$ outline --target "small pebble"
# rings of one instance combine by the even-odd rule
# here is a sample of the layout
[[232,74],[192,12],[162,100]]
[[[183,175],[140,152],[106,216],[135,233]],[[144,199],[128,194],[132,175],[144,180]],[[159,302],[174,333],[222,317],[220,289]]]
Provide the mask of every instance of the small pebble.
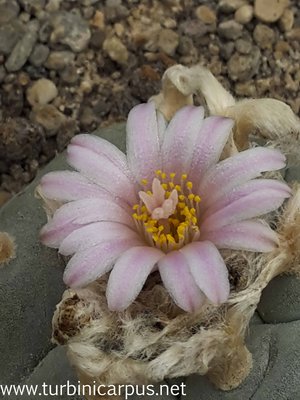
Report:
[[129,56],[127,48],[125,46],[119,38],[115,36],[113,36],[113,37],[105,39],[103,43],[103,49],[113,61],[115,61],[119,64],[124,65],[126,64]]
[[92,26],[100,30],[104,30],[105,28],[105,17],[103,12],[98,10],[97,10],[94,15],[90,22],[91,26]]
[[243,25],[248,23],[252,20],[254,11],[252,6],[247,4],[245,5],[244,5],[235,11],[235,21]]
[[221,36],[227,39],[230,39],[235,40],[241,36],[242,34],[243,26],[235,21],[233,20],[229,20],[227,21],[221,22],[218,27],[218,31]]
[[61,70],[70,65],[74,62],[75,58],[75,54],[70,51],[51,51],[45,63],[46,68],[47,68],[51,70]]
[[37,123],[42,126],[45,130],[46,136],[50,137],[55,135],[64,123],[66,119],[65,115],[59,111],[56,107],[51,104],[44,104],[45,105],[41,105],[34,108],[31,115],[31,120],[35,123]]
[[272,29],[266,25],[262,24],[258,24],[255,28],[253,33],[253,37],[255,41],[261,49],[271,49],[275,41],[275,34],[273,30],[274,29]]
[[287,32],[291,30],[293,28],[294,22],[294,14],[292,10],[290,9],[285,9],[279,21],[279,25],[281,29],[283,32]]
[[220,0],[218,6],[220,11],[223,13],[229,14],[234,12],[239,8],[246,4],[247,4],[247,0]]
[[18,42],[15,46],[5,64],[6,69],[10,72],[15,72],[21,69],[24,65],[28,59],[30,55],[37,40],[37,32],[29,30]]
[[38,105],[44,105],[50,102],[58,95],[58,91],[56,85],[51,81],[48,79],[42,78],[37,81],[29,88],[28,87],[27,92],[26,94],[28,102],[33,106]]
[[197,18],[206,24],[211,24],[215,23],[217,19],[216,14],[214,11],[214,10],[207,6],[204,5],[202,6],[197,7],[195,13]]
[[19,13],[20,9],[19,5],[18,4],[15,0],[2,0],[0,3],[0,26],[4,24],[9,22],[17,17]]
[[49,55],[50,51],[48,46],[41,44],[36,44],[29,58],[30,63],[36,67],[39,67],[43,65],[47,59]]
[[50,39],[52,43],[60,43],[66,45],[74,52],[80,52],[84,50],[88,45],[89,41],[91,37],[91,32],[89,28],[88,24],[81,16],[74,13],[66,12],[62,12],[55,14],[51,21],[53,29]]
[[267,23],[274,22],[278,20],[282,15],[285,9],[288,5],[288,0],[255,0],[254,5],[254,12],[256,17],[260,20]]
[[238,52],[242,54],[250,54],[250,53],[252,49],[252,43],[249,41],[242,39],[238,39],[235,43],[235,47]]
[[261,60],[261,53],[257,47],[253,47],[252,52],[247,55],[241,55],[237,52],[232,55],[229,60],[228,65],[228,74],[230,78],[234,81],[245,81],[250,79],[257,73]]
[[179,43],[179,35],[175,31],[168,29],[162,29],[160,33],[159,32],[158,43],[158,49],[170,56],[174,55]]

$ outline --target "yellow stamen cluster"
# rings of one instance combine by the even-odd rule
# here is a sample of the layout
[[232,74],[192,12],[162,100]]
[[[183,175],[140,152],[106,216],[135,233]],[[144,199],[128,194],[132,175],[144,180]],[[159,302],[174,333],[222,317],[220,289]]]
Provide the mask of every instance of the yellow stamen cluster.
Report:
[[[141,200],[140,203],[133,206],[134,213],[132,214],[139,230],[145,237],[149,244],[161,249],[166,252],[178,249],[199,237],[199,232],[198,221],[197,216],[199,212],[199,205],[201,198],[192,192],[193,186],[192,182],[188,181],[186,174],[182,174],[179,180],[175,183],[176,173],[167,174],[158,169],[155,173],[165,191],[165,198],[168,199],[171,193],[174,189],[178,192],[178,202],[174,213],[167,218],[158,220],[152,218],[149,211]],[[152,191],[148,189],[148,181],[144,179],[140,182],[148,195],[153,195]]]

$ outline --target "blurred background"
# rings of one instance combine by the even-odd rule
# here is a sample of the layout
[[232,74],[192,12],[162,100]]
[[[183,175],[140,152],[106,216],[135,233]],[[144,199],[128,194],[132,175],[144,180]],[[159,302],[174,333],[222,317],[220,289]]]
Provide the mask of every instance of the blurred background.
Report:
[[135,104],[146,101],[160,90],[162,73],[170,66],[177,63],[189,66],[198,63],[205,65],[235,97],[272,97],[287,102],[299,116],[300,100],[299,92],[300,70],[300,16],[298,0],[152,0],[0,0],[0,207],[14,194],[18,192],[34,178],[39,168],[64,149],[72,136],[80,132],[89,132],[116,121],[125,120],[129,111]]

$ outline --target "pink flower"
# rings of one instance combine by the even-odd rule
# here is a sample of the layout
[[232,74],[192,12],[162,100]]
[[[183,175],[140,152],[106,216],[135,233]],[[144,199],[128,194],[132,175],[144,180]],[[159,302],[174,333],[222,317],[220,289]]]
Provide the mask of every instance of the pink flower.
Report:
[[72,255],[64,274],[64,282],[71,287],[85,286],[111,270],[107,287],[108,306],[112,310],[123,310],[133,302],[141,290],[149,274],[158,268],[163,283],[178,306],[187,311],[193,311],[207,301],[217,304],[227,301],[230,289],[227,268],[218,250],[226,248],[259,252],[269,252],[277,246],[277,236],[265,222],[253,219],[278,208],[291,193],[290,188],[284,183],[270,179],[257,178],[265,171],[279,170],[285,166],[285,158],[279,151],[267,148],[255,148],[247,150],[225,160],[218,162],[233,125],[233,121],[222,117],[211,117],[203,119],[203,108],[191,106],[180,109],[166,128],[163,118],[157,116],[153,103],[138,105],[130,112],[127,123],[127,157],[108,141],[91,135],[79,135],[73,138],[67,150],[68,163],[78,171],[51,172],[41,179],[41,189],[46,197],[65,202],[55,213],[52,220],[43,227],[41,237],[44,244],[59,249],[60,253],[67,256]]

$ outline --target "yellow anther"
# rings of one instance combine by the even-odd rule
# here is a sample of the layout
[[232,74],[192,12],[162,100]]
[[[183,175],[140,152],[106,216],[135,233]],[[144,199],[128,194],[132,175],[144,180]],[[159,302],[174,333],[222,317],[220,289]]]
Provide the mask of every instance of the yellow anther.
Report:
[[185,226],[182,224],[180,224],[177,229],[177,231],[178,235],[182,235],[183,234],[185,230]]
[[[194,238],[195,232],[199,231],[197,216],[198,216],[198,206],[194,205],[201,201],[200,195],[196,195],[192,192],[193,186],[192,182],[188,180],[187,174],[181,174],[181,184],[175,184],[174,179],[176,175],[174,171],[167,174],[160,170],[156,170],[155,174],[158,178],[164,194],[164,200],[169,199],[174,188],[178,194],[178,202],[176,198],[176,206],[172,214],[165,219],[160,220],[152,219],[151,214],[146,205],[143,201],[133,206],[133,218],[137,221],[137,225],[144,230],[144,234],[146,241],[152,240],[150,244],[166,252],[181,248],[184,243]],[[145,191],[153,200],[157,195],[155,191],[157,184],[154,185],[154,194],[151,190]],[[148,183],[148,179],[141,179],[140,184],[147,188]]]
[[171,224],[174,224],[172,225],[176,228],[179,224],[179,220],[176,218],[170,218],[168,219]]
[[161,234],[159,237],[159,241],[162,243],[163,243],[167,241],[166,236],[165,234]]
[[197,223],[197,218],[194,216],[191,218],[193,225],[196,225]]
[[152,237],[155,242],[157,242],[159,240],[159,236],[157,234],[153,234]]
[[176,243],[174,238],[171,234],[167,234],[166,236],[169,243]]

